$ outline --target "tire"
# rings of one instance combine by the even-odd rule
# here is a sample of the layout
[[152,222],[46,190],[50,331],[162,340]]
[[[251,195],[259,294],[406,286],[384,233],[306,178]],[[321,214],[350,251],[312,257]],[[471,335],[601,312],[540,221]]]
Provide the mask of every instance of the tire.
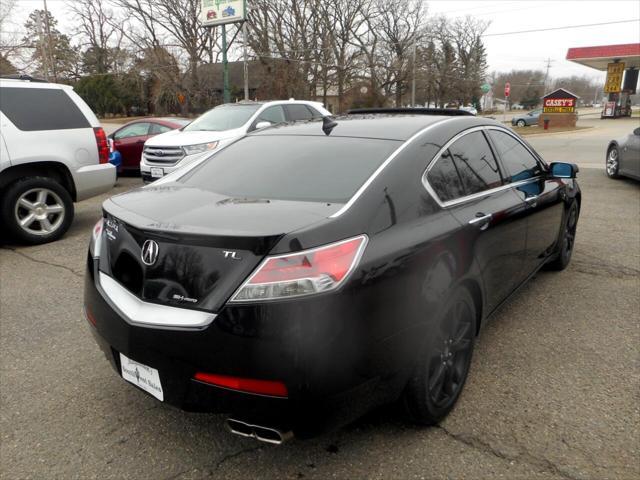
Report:
[[556,257],[546,265],[547,270],[562,271],[569,265],[574,247],[578,220],[579,216],[579,210],[577,201],[574,201],[571,205],[567,213],[560,236],[562,236],[559,240],[559,251]]
[[422,425],[435,425],[447,416],[454,406],[464,386],[470,365],[475,340],[476,324],[475,302],[466,288],[458,288],[443,307],[443,315],[434,323],[426,345],[418,361],[416,368],[403,393],[402,400],[405,411],[413,422]]
[[520,127],[524,127],[526,126],[526,122],[523,120],[518,120],[516,123],[517,126]]
[[8,186],[1,199],[0,212],[0,219],[8,232],[15,240],[32,245],[41,244],[57,240],[68,230],[73,219],[74,209],[72,199],[68,191],[56,181],[47,177],[27,177],[16,181]]
[[619,151],[617,146],[613,145],[608,149],[607,154],[605,166],[605,170],[608,177],[615,179],[620,178],[619,171]]

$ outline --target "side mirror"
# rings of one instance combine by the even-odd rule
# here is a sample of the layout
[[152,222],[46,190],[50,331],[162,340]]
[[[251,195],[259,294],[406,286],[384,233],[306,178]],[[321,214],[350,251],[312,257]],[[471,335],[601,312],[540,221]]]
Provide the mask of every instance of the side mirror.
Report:
[[633,132],[636,136],[640,136],[640,127],[636,128]]
[[555,162],[550,164],[550,176],[553,178],[576,178],[577,173],[579,172],[579,168],[577,164],[559,162]]
[[272,124],[271,122],[267,121],[261,121],[256,124],[255,129],[259,129],[271,126]]

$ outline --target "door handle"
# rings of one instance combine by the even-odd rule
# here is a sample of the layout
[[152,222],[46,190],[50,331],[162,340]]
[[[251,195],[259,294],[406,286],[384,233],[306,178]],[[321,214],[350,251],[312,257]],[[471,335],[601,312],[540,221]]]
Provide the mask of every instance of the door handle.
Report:
[[538,195],[533,195],[535,196],[529,196],[524,199],[528,206],[533,207],[535,207],[537,204],[538,199]]
[[485,214],[480,212],[477,213],[475,218],[471,219],[468,223],[477,227],[481,230],[485,230],[487,229],[492,218],[492,214]]

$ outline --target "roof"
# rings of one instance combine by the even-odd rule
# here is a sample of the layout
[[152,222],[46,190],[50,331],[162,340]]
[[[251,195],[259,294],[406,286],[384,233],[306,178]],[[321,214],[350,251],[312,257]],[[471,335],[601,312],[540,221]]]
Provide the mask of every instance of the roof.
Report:
[[[455,118],[450,116],[422,115],[350,115],[346,117],[336,117],[337,125],[331,132],[330,137],[352,137],[385,139],[405,141],[424,128],[432,124],[445,120]],[[324,136],[322,129],[322,120],[271,127],[257,131],[250,135],[297,135]],[[458,117],[459,118],[472,119],[477,118],[472,116]]]
[[625,62],[625,68],[635,67],[640,68],[640,43],[632,43],[628,44],[610,45],[570,48],[567,53],[566,59],[598,70],[607,70],[607,64],[619,60]]
[[580,98],[580,97],[564,88],[559,88],[542,96],[542,98],[565,98],[568,96],[566,95],[573,97],[577,99]]

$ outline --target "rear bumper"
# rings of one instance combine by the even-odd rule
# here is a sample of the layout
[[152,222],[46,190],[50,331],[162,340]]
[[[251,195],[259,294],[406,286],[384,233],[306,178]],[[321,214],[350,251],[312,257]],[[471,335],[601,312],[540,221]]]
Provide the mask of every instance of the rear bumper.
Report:
[[80,201],[109,191],[114,185],[116,181],[116,166],[109,163],[82,167],[72,173],[76,191],[76,201]]
[[[210,324],[198,329],[161,328],[135,325],[118,313],[112,301],[94,281],[97,273],[95,262],[89,259],[85,285],[85,306],[96,322],[90,328],[95,339],[114,369],[120,374],[119,353],[158,370],[166,402],[183,410],[227,413],[241,419],[287,426],[301,438],[346,424],[375,407],[396,399],[405,385],[409,370],[415,332],[410,331],[379,341],[373,335],[375,318],[367,317],[362,308],[364,298],[350,296],[346,298],[340,293],[324,295],[321,299],[247,306],[225,307]],[[284,382],[289,393],[286,398],[244,393],[206,384],[193,379],[196,372]]]

